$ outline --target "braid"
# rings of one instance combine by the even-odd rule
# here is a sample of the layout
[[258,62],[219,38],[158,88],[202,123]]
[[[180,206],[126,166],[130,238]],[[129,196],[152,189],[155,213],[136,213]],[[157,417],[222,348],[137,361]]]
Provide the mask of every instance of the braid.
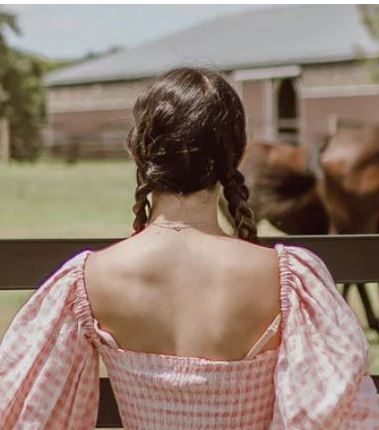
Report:
[[163,74],[139,95],[133,109],[134,125],[128,134],[127,149],[137,165],[137,185],[133,210],[135,217],[133,225],[136,234],[145,228],[153,210],[147,196],[152,190],[186,195],[204,189],[211,189],[219,181],[224,187],[224,195],[239,238],[251,242],[258,242],[257,231],[252,211],[248,203],[249,191],[245,184],[244,177],[237,167],[246,147],[246,124],[245,113],[242,101],[233,88],[221,74],[206,68],[198,67],[177,67]]
[[136,202],[133,206],[133,211],[135,215],[135,219],[133,223],[133,227],[135,231],[134,235],[135,234],[140,232],[144,228],[148,218],[148,214],[146,212],[146,206],[149,212],[151,211],[151,206],[147,196],[152,191],[152,187],[148,184],[144,177],[143,173],[140,167],[137,167],[136,177],[137,179],[137,185],[135,193],[135,198]]
[[233,218],[238,237],[246,241],[258,243],[257,230],[252,210],[248,203],[249,195],[249,191],[245,184],[245,179],[242,173],[236,168],[231,168],[228,175],[220,182],[223,184],[223,192],[228,204],[228,210]]

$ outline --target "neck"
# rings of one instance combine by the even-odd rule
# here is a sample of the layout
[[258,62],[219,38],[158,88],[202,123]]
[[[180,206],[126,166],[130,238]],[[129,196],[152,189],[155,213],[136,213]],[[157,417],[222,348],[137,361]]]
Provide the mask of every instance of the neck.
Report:
[[222,231],[218,224],[218,219],[217,214],[219,195],[219,186],[218,185],[212,190],[203,190],[184,196],[174,193],[164,193],[152,191],[152,210],[148,221],[148,225],[154,222],[159,223],[180,223],[193,226],[202,230]]

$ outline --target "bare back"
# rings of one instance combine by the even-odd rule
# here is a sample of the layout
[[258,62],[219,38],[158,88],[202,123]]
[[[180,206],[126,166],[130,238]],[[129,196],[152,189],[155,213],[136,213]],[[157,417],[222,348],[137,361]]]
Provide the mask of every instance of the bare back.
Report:
[[[88,295],[93,313],[102,328],[112,334],[122,348],[132,350],[182,356],[202,357],[221,360],[237,360],[244,356],[280,311],[280,291],[277,254],[275,250],[254,245],[237,239],[194,231],[184,233],[171,232],[144,231],[137,235],[90,255],[86,264],[85,274]],[[264,350],[275,348],[281,341],[278,333],[265,344]]]

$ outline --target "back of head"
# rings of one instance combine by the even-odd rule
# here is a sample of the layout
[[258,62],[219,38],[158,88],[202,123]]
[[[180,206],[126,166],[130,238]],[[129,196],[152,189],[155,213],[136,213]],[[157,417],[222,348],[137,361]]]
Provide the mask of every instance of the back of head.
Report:
[[203,67],[182,67],[171,70],[155,80],[137,100],[133,110],[135,124],[128,136],[128,148],[137,165],[137,179],[136,202],[133,208],[136,218],[133,225],[136,232],[143,230],[148,218],[147,209],[151,209],[147,196],[153,190],[186,195],[204,189],[213,189],[218,182],[222,183],[230,212],[234,220],[238,237],[250,241],[256,241],[256,229],[251,210],[248,205],[249,192],[244,182],[244,178],[238,167],[246,146],[245,112],[241,100],[230,84],[219,73]]

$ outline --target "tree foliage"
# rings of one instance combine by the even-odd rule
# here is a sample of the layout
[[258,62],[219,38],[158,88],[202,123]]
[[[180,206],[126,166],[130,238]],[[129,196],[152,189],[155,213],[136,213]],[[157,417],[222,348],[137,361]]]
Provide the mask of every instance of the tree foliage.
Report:
[[368,30],[373,38],[379,41],[379,5],[373,4],[363,4],[358,6],[359,7],[363,21],[366,25]]
[[[366,27],[369,33],[374,40],[378,41],[378,48],[379,46],[379,5],[373,4],[363,4],[358,6],[362,20]],[[370,74],[373,81],[379,81],[379,63],[378,58],[368,58],[366,62]]]
[[34,57],[18,51],[7,46],[4,33],[9,30],[19,33],[15,16],[0,9],[0,117],[8,118],[10,127],[11,157],[20,160],[33,160],[37,158],[43,142],[41,131],[46,118],[45,97],[42,78],[44,70],[43,64]]

